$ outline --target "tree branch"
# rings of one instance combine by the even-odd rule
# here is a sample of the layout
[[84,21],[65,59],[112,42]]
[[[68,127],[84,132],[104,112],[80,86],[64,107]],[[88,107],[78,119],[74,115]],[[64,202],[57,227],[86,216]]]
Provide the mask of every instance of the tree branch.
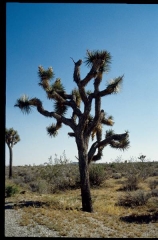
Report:
[[80,65],[82,64],[82,60],[78,60],[78,62],[74,62],[74,59],[73,61],[75,65],[74,72],[73,76],[74,80],[77,84],[77,86],[81,79],[80,76]]
[[97,124],[100,124],[101,123],[103,118],[104,118],[105,115],[104,110],[101,110],[99,114],[97,116],[96,114],[92,122],[89,126],[86,133],[89,134],[90,134],[95,127],[99,125]]
[[[37,98],[33,98],[29,100],[30,99],[24,100],[22,100],[22,98],[17,100],[17,104],[14,105],[15,107],[19,107],[22,111],[26,111],[26,113],[29,113],[30,112],[30,108],[31,106],[36,107],[38,112],[44,116],[47,117],[53,117],[57,120],[60,120],[58,121],[65,123],[63,124],[70,126],[73,130],[75,127],[75,125],[72,119],[69,119],[62,116],[54,112],[50,112],[44,109],[42,105],[42,102]],[[64,98],[63,100],[65,101]],[[29,107],[29,112],[28,110]]]
[[74,80],[76,83],[79,89],[79,92],[82,100],[86,105],[88,98],[87,100],[87,96],[84,88],[81,83],[80,70],[80,65],[82,64],[82,60],[77,61],[79,62],[74,62],[74,59],[73,61],[75,65],[74,72],[73,76]]
[[96,69],[93,68],[95,67],[92,67],[88,74],[86,76],[82,81],[81,79],[81,84],[83,87],[87,85],[88,83],[89,81],[90,83],[90,80],[96,77],[97,73]]
[[[88,153],[88,157],[89,161],[92,161],[94,155],[96,150],[101,147],[102,149],[108,145],[108,144],[112,146],[112,147],[119,148],[123,148],[128,147],[129,143],[128,139],[127,141],[129,135],[128,134],[127,132],[123,134],[114,134],[105,138],[105,139],[99,142],[97,141],[94,143],[92,145]],[[125,146],[121,145],[121,142],[124,142]]]

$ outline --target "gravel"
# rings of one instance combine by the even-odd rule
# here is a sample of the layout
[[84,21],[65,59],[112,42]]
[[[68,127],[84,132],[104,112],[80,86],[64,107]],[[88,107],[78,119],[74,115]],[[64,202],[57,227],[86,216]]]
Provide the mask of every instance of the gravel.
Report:
[[57,231],[51,230],[46,227],[45,226],[36,224],[34,227],[28,226],[20,226],[18,223],[21,217],[22,213],[22,209],[15,210],[13,209],[6,209],[5,212],[5,237],[60,237]]
[[[32,224],[30,224],[26,226],[21,226],[20,224],[20,220],[22,216],[23,212],[24,213],[22,208],[14,209],[11,203],[8,204],[5,204],[5,227],[4,231],[5,233],[5,237],[55,237],[53,238],[63,237],[58,232],[48,228],[44,225],[40,225],[32,220]],[[89,216],[89,220],[94,223],[94,222],[99,225],[98,226],[95,234],[93,230],[93,237],[97,238],[101,238],[100,237],[99,231],[100,232],[106,233],[107,237],[110,238],[112,233],[112,236],[118,236],[122,238],[129,238],[130,234],[129,230],[127,227],[127,232],[123,231],[124,232],[117,231],[117,229],[112,229],[107,227],[101,222]],[[148,224],[136,224],[132,224],[134,232],[139,233],[141,237],[146,238],[157,238],[158,234],[158,230],[157,225],[150,223]],[[65,237],[72,237],[76,236],[76,232],[80,231],[79,229],[74,226]],[[82,234],[86,233],[91,230],[87,228],[87,226],[83,224],[82,229]],[[145,225],[145,228],[141,228]],[[133,234],[131,231],[131,235],[133,236]]]

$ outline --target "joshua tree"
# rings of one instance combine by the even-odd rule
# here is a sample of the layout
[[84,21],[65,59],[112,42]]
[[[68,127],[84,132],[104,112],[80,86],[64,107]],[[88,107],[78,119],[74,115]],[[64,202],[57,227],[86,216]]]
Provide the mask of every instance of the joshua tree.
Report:
[[146,157],[145,155],[141,155],[137,158],[141,160],[141,162],[144,162]]
[[[101,107],[101,98],[107,95],[118,92],[121,83],[123,79],[123,76],[119,76],[108,83],[104,90],[99,89],[103,77],[103,73],[108,71],[111,60],[111,54],[105,50],[103,51],[91,51],[87,50],[87,54],[84,63],[91,69],[82,80],[80,74],[80,67],[82,63],[82,60],[75,61],[71,58],[74,64],[74,68],[73,79],[77,86],[70,94],[67,94],[62,83],[60,78],[57,78],[51,85],[50,80],[54,77],[54,73],[52,67],[50,67],[46,70],[41,66],[38,67],[38,73],[40,81],[39,85],[43,88],[47,95],[48,99],[54,99],[54,111],[50,112],[44,109],[41,101],[37,98],[30,98],[25,94],[21,98],[17,99],[15,106],[20,108],[25,113],[29,113],[32,107],[36,107],[38,112],[44,116],[54,118],[56,123],[52,123],[52,126],[47,127],[47,131],[50,136],[56,136],[58,131],[62,126],[62,124],[68,125],[73,130],[67,134],[75,139],[78,151],[78,156],[80,177],[80,181],[82,202],[82,211],[93,212],[92,200],[91,198],[89,178],[89,164],[93,161],[100,160],[102,156],[104,147],[109,145],[113,148],[125,150],[129,147],[129,139],[128,131],[122,134],[115,134],[113,130],[106,130],[105,135],[102,137],[102,131],[103,125],[114,126],[113,117],[107,115]],[[93,81],[94,87],[93,91],[87,91],[85,88],[90,81]],[[70,118],[65,117],[68,108],[72,110],[72,114]],[[90,138],[94,141],[89,149]],[[94,113],[92,116],[92,104],[94,104]]]
[[17,131],[16,132],[13,128],[7,129],[6,127],[5,132],[5,141],[9,149],[9,157],[10,155],[9,162],[9,176],[10,180],[12,177],[12,170],[13,154],[13,150],[12,150],[14,145],[21,140],[20,139],[20,138]]

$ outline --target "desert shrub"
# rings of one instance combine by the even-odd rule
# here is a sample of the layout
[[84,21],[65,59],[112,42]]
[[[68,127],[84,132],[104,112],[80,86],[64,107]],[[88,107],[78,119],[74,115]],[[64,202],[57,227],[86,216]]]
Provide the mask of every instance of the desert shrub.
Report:
[[20,177],[24,177],[26,174],[26,172],[24,171],[19,171],[18,174]]
[[62,191],[70,189],[75,189],[80,187],[80,182],[79,171],[78,166],[70,165],[72,164],[69,164],[65,165],[58,165],[58,175],[54,176],[51,181],[52,189],[53,192],[59,191],[63,190]]
[[137,190],[138,188],[138,184],[139,180],[138,182],[138,177],[132,174],[130,174],[127,178],[127,180],[123,183],[123,187],[122,190],[131,191]]
[[57,155],[56,157],[54,161],[53,161],[51,157],[49,158],[49,162],[45,162],[43,167],[42,165],[40,169],[39,168],[39,173],[40,179],[41,179],[47,182],[48,186],[47,189],[52,193],[58,192],[59,191],[63,191],[69,189],[74,189],[79,187],[80,186],[79,173],[78,165],[71,164],[69,160],[68,161],[64,152],[63,157],[57,158]]
[[158,180],[151,180],[149,183],[150,190],[151,189],[155,189],[158,185]]
[[35,177],[33,174],[28,173],[24,175],[24,182],[27,183],[31,182],[37,179]]
[[128,192],[125,194],[119,197],[117,205],[121,206],[130,207],[141,206],[146,204],[148,200],[151,196],[151,194],[149,193],[145,193],[145,192],[141,190],[138,190],[134,192]]
[[15,177],[17,178],[12,178],[13,183],[15,183],[15,184],[20,186],[22,182],[23,184],[24,182],[24,181],[23,177]]
[[42,194],[47,194],[51,192],[50,188],[51,190],[51,188],[47,182],[48,181],[44,180],[40,179],[40,180],[29,183],[29,190],[33,192],[37,192],[41,194],[44,193]]
[[115,166],[116,168],[115,163],[111,163],[108,165],[112,168],[115,168]]
[[91,186],[100,186],[104,181],[106,177],[106,173],[104,167],[102,165],[98,164],[91,164],[89,168],[89,177]]
[[14,196],[15,194],[19,192],[19,188],[15,185],[6,185],[5,188],[5,196],[8,197]]
[[30,183],[29,184],[30,190],[33,192],[39,192],[39,186],[38,182],[32,182]]
[[153,197],[158,197],[158,189],[156,188],[154,189],[152,189],[151,194]]
[[69,189],[70,188],[69,179],[70,178],[66,178],[66,177],[61,179],[59,175],[57,178],[56,176],[55,182],[51,184],[51,192],[54,193],[58,192],[59,191],[64,191]]
[[29,189],[29,188],[28,184],[24,182],[23,178],[18,177],[14,179],[12,179],[13,183],[19,186],[20,188]]
[[38,192],[41,194],[45,194],[49,193],[49,188],[48,183],[44,180],[39,180],[38,183]]
[[118,179],[122,178],[122,174],[120,173],[113,173],[112,176],[112,178],[117,179]]
[[153,170],[151,174],[151,176],[158,176],[158,169],[154,170]]
[[74,189],[76,189],[80,187],[80,178],[78,165],[69,165],[67,168],[66,174],[65,174],[68,180],[69,184],[69,188]]
[[[155,167],[154,163],[144,161],[144,159],[141,159],[141,161],[134,157],[132,157],[127,161],[129,162],[120,163],[120,170],[119,172],[123,173],[124,176],[128,177],[129,174],[136,175],[141,179],[144,180],[148,178],[148,177],[153,175],[153,170],[154,172]],[[143,154],[142,156],[144,156]]]

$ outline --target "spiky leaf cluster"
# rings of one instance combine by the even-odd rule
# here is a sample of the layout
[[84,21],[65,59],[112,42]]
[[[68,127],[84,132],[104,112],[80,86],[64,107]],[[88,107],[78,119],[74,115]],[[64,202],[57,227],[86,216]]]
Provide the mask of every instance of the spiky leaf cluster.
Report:
[[54,75],[52,67],[49,67],[48,70],[43,70],[45,69],[41,66],[39,66],[38,69],[38,76],[39,76],[41,80],[43,80],[47,79],[48,80],[54,77]]
[[124,151],[125,150],[129,148],[130,143],[128,139],[126,138],[120,141],[116,141],[112,140],[110,144],[111,147],[114,148],[119,149]]
[[58,77],[54,83],[53,83],[51,87],[53,91],[60,92],[58,93],[63,92],[65,91],[65,89],[62,83],[61,84],[61,79],[59,78]]
[[60,96],[64,97],[65,89],[62,83],[61,84],[61,80],[62,79],[58,78],[56,80],[47,91],[47,95],[49,99],[53,99],[54,97],[54,92],[57,92]]
[[101,72],[107,72],[109,71],[109,67],[111,62],[111,57],[110,53],[104,50],[105,51],[91,51],[87,50],[87,55],[85,59],[85,64],[89,67],[91,67],[96,59],[101,60],[102,60],[102,64],[99,70]]
[[59,101],[55,101],[54,104],[54,109],[57,114],[62,115],[62,116],[66,114],[68,108],[64,103]]
[[104,117],[102,120],[102,124],[108,125],[109,126],[113,126],[114,125],[113,116],[110,116],[107,118]]
[[53,124],[45,129],[47,129],[48,136],[49,135],[51,138],[52,136],[55,137],[58,135],[58,130],[57,132],[56,126],[57,125]]
[[[124,150],[129,148],[129,144],[130,144],[128,137],[129,137],[128,132],[129,131],[125,131],[125,134],[118,135],[117,140],[112,139],[109,143],[109,145],[113,148],[119,149],[124,151]],[[105,136],[105,138],[111,137],[116,133],[111,129],[109,130],[107,130]]]
[[5,132],[5,140],[8,146],[9,144],[11,147],[16,144],[20,141],[20,137],[17,131],[12,128],[8,129],[6,127]]
[[110,81],[109,82],[107,85],[107,89],[110,93],[111,90],[111,93],[118,93],[120,89],[121,84],[123,80],[123,76],[113,79]]
[[105,134],[105,138],[112,136],[114,133],[115,132],[111,129],[107,130]]
[[20,108],[23,113],[29,114],[31,111],[31,109],[29,101],[29,97],[28,96],[24,94],[25,95],[23,95],[18,99],[17,100],[15,105],[13,106],[16,106]]

